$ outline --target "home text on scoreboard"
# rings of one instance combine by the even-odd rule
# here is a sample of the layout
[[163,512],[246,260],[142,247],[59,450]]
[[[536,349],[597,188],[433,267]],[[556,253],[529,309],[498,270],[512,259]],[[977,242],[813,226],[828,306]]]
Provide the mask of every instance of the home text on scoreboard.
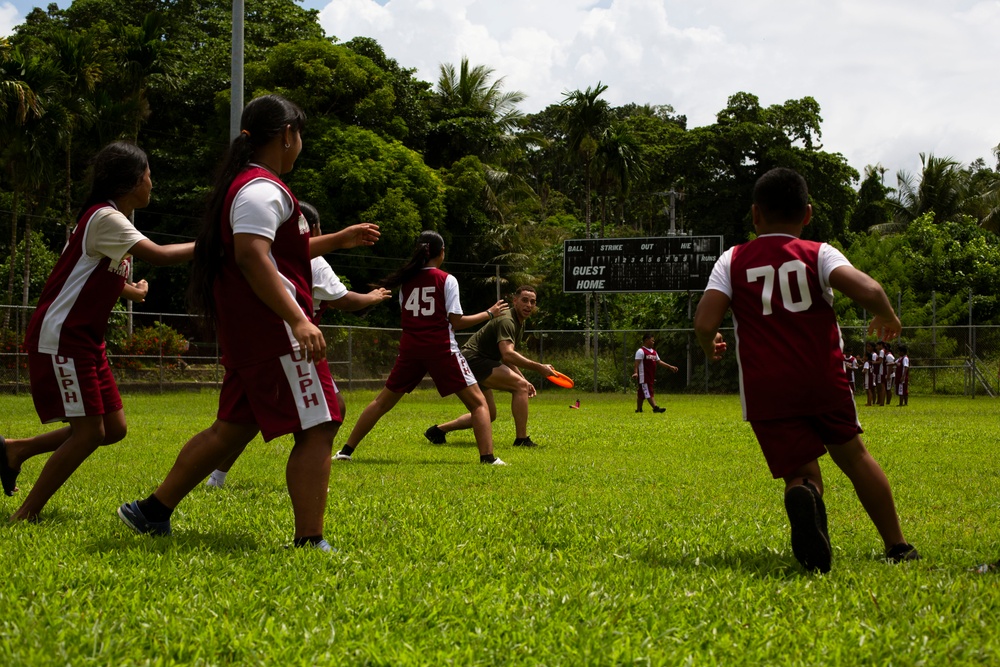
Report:
[[565,240],[563,260],[564,270],[563,291],[568,293],[591,292],[611,293],[640,292],[700,291],[704,289],[714,265],[723,250],[723,236],[666,236],[668,237]]

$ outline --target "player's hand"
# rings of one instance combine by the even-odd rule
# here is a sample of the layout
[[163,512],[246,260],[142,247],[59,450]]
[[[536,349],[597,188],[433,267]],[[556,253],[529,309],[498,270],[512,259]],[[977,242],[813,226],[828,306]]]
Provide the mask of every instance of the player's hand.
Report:
[[388,299],[392,296],[391,290],[384,288],[376,288],[367,294],[373,299],[373,304],[381,302]]
[[679,367],[673,366],[670,367],[671,372],[676,373],[679,371]]
[[635,379],[639,378],[638,377],[638,373],[634,371],[631,377]]
[[546,377],[550,376],[555,374],[556,370],[551,364],[541,364],[542,370],[540,374]]
[[492,319],[500,315],[509,310],[509,305],[505,300],[501,300],[496,303],[488,308],[487,311],[492,317],[489,319]]
[[878,316],[873,317],[868,329],[868,335],[875,334],[878,338],[878,340],[889,341],[898,337],[901,331],[901,322],[894,313],[891,319]]
[[300,346],[300,350],[305,353],[307,361],[313,361],[324,358],[326,354],[326,341],[320,329],[313,324],[308,319],[304,319],[297,322],[291,327],[293,335]]
[[379,226],[373,223],[360,223],[341,230],[342,240],[341,248],[346,249],[361,246],[371,246],[379,239],[380,235]]
[[706,355],[711,359],[716,361],[721,359],[727,350],[727,345],[721,333],[717,333],[709,348],[704,348]]
[[137,282],[130,285],[139,292],[142,296],[136,301],[140,303],[144,302],[145,298],[148,293],[149,288],[147,280],[141,280]]
[[528,397],[531,398],[535,396],[536,396],[537,392],[536,388],[530,383],[528,383]]

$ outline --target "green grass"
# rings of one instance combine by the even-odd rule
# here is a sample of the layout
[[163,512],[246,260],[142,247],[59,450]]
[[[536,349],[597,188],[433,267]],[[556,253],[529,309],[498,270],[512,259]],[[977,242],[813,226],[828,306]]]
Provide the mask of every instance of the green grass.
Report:
[[[829,575],[804,575],[791,554],[779,482],[771,480],[749,427],[740,420],[737,397],[663,396],[664,415],[635,414],[632,396],[580,394],[559,390],[533,398],[530,434],[543,447],[514,450],[511,419],[503,396],[495,430],[498,452],[509,468],[480,466],[470,434],[451,435],[446,446],[428,446],[422,430],[459,412],[459,402],[418,391],[384,419],[350,462],[333,465],[326,537],[339,551],[332,555],[287,549],[292,521],[282,474],[289,441],[254,442],[221,491],[198,487],[174,513],[174,537],[155,539],[129,533],[113,514],[118,503],[147,495],[166,473],[183,441],[214,418],[215,394],[126,395],[130,434],[123,443],[97,451],[48,505],[38,525],[0,525],[4,573],[0,582],[0,665],[216,664],[265,665],[361,664],[728,665],[986,664],[1000,661],[1000,578],[968,573],[970,565],[1000,557],[996,401],[913,396],[909,408],[860,408],[868,445],[891,479],[906,535],[924,553],[924,561],[895,566],[883,562],[878,537],[844,476],[823,459],[835,565]],[[28,397],[0,397],[0,433],[14,437],[30,435],[39,429]],[[347,428],[374,393],[349,393]],[[43,460],[26,463],[20,482],[23,494],[34,482]],[[13,513],[17,498],[3,498],[0,512]],[[579,396],[580,411],[566,407]]]

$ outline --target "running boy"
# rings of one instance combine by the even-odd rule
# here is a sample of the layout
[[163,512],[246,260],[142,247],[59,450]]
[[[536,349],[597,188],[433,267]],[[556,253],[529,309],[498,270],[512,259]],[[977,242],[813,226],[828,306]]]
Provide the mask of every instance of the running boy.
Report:
[[[854,401],[849,392],[842,351],[842,341],[832,304],[834,287],[874,314],[869,330],[891,339],[898,335],[901,325],[879,283],[852,266],[832,245],[799,239],[811,216],[806,183],[799,173],[780,167],[767,172],[754,186],[752,212],[757,239],[727,250],[717,261],[693,321],[699,342],[708,357],[720,360],[727,346],[718,330],[727,311],[733,309],[744,419],[749,420],[773,475],[785,481],[785,508],[790,520],[793,554],[806,569],[828,572],[832,563],[819,458],[827,452],[852,482],[860,501],[882,537],[889,562],[919,559],[917,551],[904,540],[888,479],[863,444]],[[789,392],[788,378],[798,378],[798,387]]]

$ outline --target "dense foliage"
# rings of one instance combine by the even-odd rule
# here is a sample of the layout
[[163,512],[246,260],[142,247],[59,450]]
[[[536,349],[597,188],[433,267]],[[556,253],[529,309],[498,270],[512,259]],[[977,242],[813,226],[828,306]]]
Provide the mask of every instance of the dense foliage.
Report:
[[[811,96],[765,107],[751,92],[735,92],[710,126],[689,128],[686,117],[667,104],[611,106],[603,97],[610,84],[601,83],[568,93],[538,113],[526,115],[518,108],[524,97],[488,65],[443,63],[437,83],[423,82],[368,37],[342,42],[324,33],[315,13],[289,0],[247,0],[246,97],[274,91],[297,101],[309,115],[304,152],[288,180],[299,196],[320,208],[327,231],[365,219],[380,222],[384,237],[376,247],[333,256],[334,265],[357,290],[400,263],[419,229],[436,228],[447,238],[448,268],[459,276],[467,308],[479,308],[523,281],[541,285],[542,307],[536,326],[585,328],[592,310],[582,295],[561,295],[561,242],[584,236],[663,235],[670,229],[670,201],[680,233],[721,234],[729,246],[749,237],[749,194],[758,175],[777,165],[791,166],[809,180],[815,214],[805,236],[840,244],[854,261],[906,297],[909,314],[926,307],[932,290],[941,303],[977,294],[975,315],[978,322],[998,322],[997,291],[998,171],[981,160],[967,167],[946,158],[924,156],[920,175],[898,174],[895,188],[885,185],[885,170],[876,164],[859,175],[840,153],[823,150],[821,105]],[[37,296],[47,255],[59,250],[81,198],[87,160],[102,144],[119,137],[136,141],[151,154],[155,201],[137,215],[136,226],[161,243],[195,236],[206,190],[229,135],[230,3],[226,0],[77,0],[66,8],[35,9],[0,50],[0,303],[30,305]],[[602,328],[682,327],[688,323],[688,295],[611,295],[594,304]],[[186,269],[139,269],[152,286],[147,309],[183,313]],[[373,324],[395,323],[394,304],[367,315]]]

